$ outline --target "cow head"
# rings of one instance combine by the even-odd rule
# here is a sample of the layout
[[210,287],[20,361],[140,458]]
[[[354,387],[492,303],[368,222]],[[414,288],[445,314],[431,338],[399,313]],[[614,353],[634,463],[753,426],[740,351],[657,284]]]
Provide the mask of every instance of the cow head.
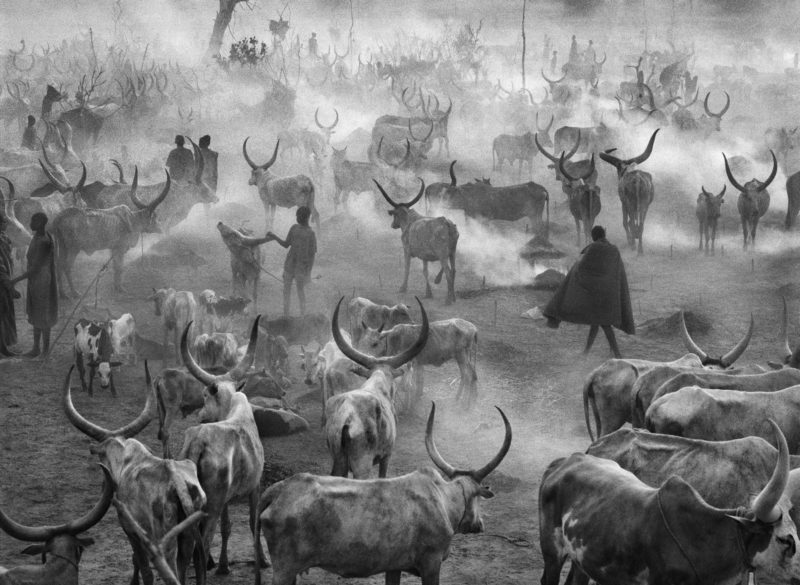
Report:
[[308,387],[321,380],[326,366],[326,359],[322,354],[320,350],[314,351],[310,351],[306,350],[305,346],[301,346],[301,351],[300,355],[301,363],[301,369],[305,372],[304,382]]
[[260,186],[265,180],[269,180],[273,175],[269,170],[276,160],[280,143],[280,139],[276,141],[275,148],[271,159],[262,165],[258,165],[252,161],[247,152],[246,146],[249,139],[248,136],[243,143],[243,155],[246,161],[251,168],[251,175],[247,185],[254,186]]
[[131,187],[130,198],[138,210],[135,214],[142,220],[142,232],[151,233],[161,233],[161,229],[158,223],[156,209],[166,198],[171,188],[171,178],[168,170],[165,169],[166,177],[165,185],[160,194],[151,203],[145,203],[140,200],[136,194],[138,187],[138,167],[135,167],[134,179]]
[[7,199],[1,190],[0,193],[0,228],[4,229],[6,234],[10,240],[13,247],[24,247],[28,245],[32,238],[31,234],[19,221],[16,217],[14,205],[15,195],[15,188],[12,182],[5,177],[0,177],[8,183],[9,187],[9,194]]
[[[73,185],[66,181],[60,180],[48,167],[40,158],[39,160],[40,166],[52,186],[56,188],[61,194],[71,194],[74,199],[74,204],[83,203],[80,198],[80,194],[86,182],[87,172],[85,164],[81,161],[82,171],[81,176],[77,184]],[[63,176],[66,180],[66,175]],[[45,153],[44,147],[42,147]]]
[[153,293],[148,299],[154,301],[154,310],[156,316],[162,316],[163,307],[166,300],[171,294],[174,295],[176,291],[172,288],[164,289],[164,288],[156,290],[156,289],[152,287]]
[[698,356],[701,360],[702,365],[706,367],[726,369],[732,366],[735,361],[743,354],[751,339],[754,326],[754,320],[752,315],[747,333],[729,352],[719,358],[714,358],[710,356],[696,344],[688,332],[686,325],[683,311],[681,311],[679,318],[679,325],[682,338],[686,347],[689,352]]
[[377,181],[373,179],[380,192],[393,209],[389,210],[388,213],[393,218],[392,229],[403,229],[410,223],[410,208],[420,200],[424,193],[425,189],[425,185],[424,180],[420,179],[421,187],[416,197],[409,202],[405,203],[397,203],[391,199],[384,189]]
[[730,105],[730,97],[727,92],[724,92],[726,96],[726,104],[721,111],[715,113],[710,110],[708,106],[708,102],[710,95],[708,91],[704,101],[704,109],[707,117],[706,119],[710,121],[710,128],[715,131],[719,132],[721,129],[721,119],[728,110]]
[[616,149],[610,149],[600,153],[599,155],[601,159],[615,167],[618,174],[618,178],[622,178],[625,174],[633,165],[637,165],[646,161],[651,154],[656,136],[660,129],[656,129],[653,133],[644,152],[638,156],[627,160],[620,159],[610,154]]
[[215,375],[206,371],[198,365],[188,348],[188,336],[194,321],[187,323],[182,335],[180,348],[182,359],[188,371],[199,381],[205,385],[204,392],[204,405],[199,414],[200,423],[220,421],[224,419],[231,410],[233,401],[240,399],[234,397],[237,391],[238,382],[243,380],[252,366],[255,357],[258,335],[259,314],[254,321],[246,354],[235,367],[225,374]]
[[718,219],[721,215],[721,206],[724,202],[723,198],[726,191],[726,186],[724,186],[722,191],[719,194],[715,195],[706,191],[703,185],[701,188],[701,194],[698,195],[697,204],[705,206],[705,211],[707,219]]
[[766,181],[762,182],[754,178],[749,181],[743,186],[736,181],[732,174],[726,155],[723,153],[725,164],[726,173],[729,181],[736,189],[740,191],[740,195],[749,204],[743,207],[743,215],[747,210],[751,216],[761,216],[766,209],[762,211],[758,209],[758,204],[759,194],[763,192],[771,183],[775,178],[778,168],[777,161],[774,152],[770,150],[773,163],[773,167],[771,173]]
[[464,499],[464,509],[457,528],[458,533],[479,533],[484,531],[483,521],[480,515],[479,498],[490,498],[495,496],[489,487],[481,485],[485,478],[501,463],[511,446],[512,432],[510,424],[505,414],[500,408],[496,407],[502,418],[505,429],[505,438],[500,450],[490,462],[478,470],[466,470],[458,469],[446,462],[439,452],[435,444],[433,436],[433,429],[435,413],[435,403],[432,403],[427,423],[425,441],[426,449],[430,458],[445,477],[460,486]]
[[319,112],[319,108],[317,108],[315,112],[315,122],[322,132],[326,138],[326,142],[329,142],[331,136],[335,131],[334,129],[337,125],[339,121],[339,117],[338,110],[334,107],[335,118],[332,124],[327,126],[323,125],[320,121],[318,116]]
[[[534,142],[537,148],[545,157],[552,162],[547,167],[555,170],[556,180],[563,182],[565,178],[559,169],[559,159],[551,153],[543,146],[552,146],[552,141],[547,145],[546,140],[544,145],[539,140],[539,135],[538,133],[534,135]],[[577,137],[574,145],[567,154],[562,152],[562,157],[565,162],[572,158],[578,150],[581,142],[581,130],[577,128]]]
[[[10,536],[21,541],[37,543],[24,549],[22,553],[33,555],[41,554],[43,564],[47,564],[47,556],[49,552],[54,558],[63,560],[75,567],[76,571],[84,549],[94,543],[93,538],[77,536],[90,529],[102,519],[111,504],[114,491],[114,483],[108,469],[102,466],[104,477],[103,491],[100,499],[88,513],[81,517],[66,523],[54,526],[32,527],[20,524],[8,516],[0,508],[0,528]],[[11,569],[6,572],[10,582],[17,582],[14,576],[16,569]],[[20,574],[20,582],[28,582],[27,577],[30,573],[24,575]],[[0,569],[0,578],[5,573]],[[28,567],[20,567],[21,572]]]

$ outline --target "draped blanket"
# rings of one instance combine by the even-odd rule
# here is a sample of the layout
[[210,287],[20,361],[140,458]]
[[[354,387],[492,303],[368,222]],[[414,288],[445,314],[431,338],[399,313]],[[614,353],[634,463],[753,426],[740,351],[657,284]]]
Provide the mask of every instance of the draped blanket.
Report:
[[589,245],[582,251],[579,259],[571,269],[543,312],[546,317],[559,321],[592,325],[611,325],[629,334],[635,334],[635,326],[632,314],[631,302],[625,269],[618,249],[606,240],[602,239]]

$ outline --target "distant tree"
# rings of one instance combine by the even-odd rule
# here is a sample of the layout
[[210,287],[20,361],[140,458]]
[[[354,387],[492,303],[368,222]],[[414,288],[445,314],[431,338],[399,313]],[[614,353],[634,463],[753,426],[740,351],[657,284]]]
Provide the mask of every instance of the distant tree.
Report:
[[219,0],[219,9],[215,19],[214,25],[206,54],[206,58],[218,58],[222,44],[222,40],[225,32],[231,22],[234,10],[237,4],[246,0]]

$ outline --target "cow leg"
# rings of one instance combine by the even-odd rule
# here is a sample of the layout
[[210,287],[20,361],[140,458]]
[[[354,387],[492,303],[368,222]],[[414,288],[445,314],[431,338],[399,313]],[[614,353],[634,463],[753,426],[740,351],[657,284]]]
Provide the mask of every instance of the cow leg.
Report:
[[254,539],[254,562],[256,565],[256,571],[259,571],[259,569],[268,567],[270,564],[264,552],[262,543],[260,537],[260,530],[256,532],[259,520],[258,515],[259,493],[258,489],[254,489],[249,496],[249,526]]
[[401,293],[407,292],[409,274],[411,257],[410,252],[407,247],[404,250],[404,259],[405,261],[403,282],[399,291]]
[[758,222],[758,218],[757,218],[752,222],[751,241],[751,247],[754,252],[755,249],[755,241]]
[[389,460],[391,455],[386,456],[379,459],[379,478],[387,478]]
[[576,215],[574,218],[576,230],[576,238],[577,242],[576,244],[578,248],[581,248],[581,236],[580,221],[579,219]]
[[400,585],[401,571],[387,571],[385,574],[385,585]]
[[222,508],[220,520],[221,547],[216,574],[221,575],[226,575],[230,573],[227,552],[227,546],[231,530],[231,523],[229,513],[228,504],[226,503]]
[[702,251],[703,249],[704,227],[702,222],[699,222],[699,245],[698,250]]
[[437,558],[433,559],[424,559],[422,565],[420,572],[420,574],[422,585],[439,585],[441,562],[441,558]]
[[424,368],[422,364],[416,361],[413,366],[414,375],[413,394],[412,404],[416,407],[420,405],[424,386]]
[[426,289],[425,298],[433,298],[432,291],[429,280],[428,265],[428,261],[423,259],[423,274],[425,281],[426,285]]
[[123,262],[124,252],[115,251],[111,253],[113,271],[114,291],[118,293],[124,293],[125,291],[121,285],[121,281],[123,266]]
[[87,388],[85,380],[85,372],[82,353],[77,351],[75,353],[75,359],[78,372],[80,377],[82,389],[85,392],[87,392]]
[[154,580],[148,557],[145,549],[138,537],[133,537],[129,536],[129,540],[133,551],[132,558],[134,570],[131,580],[131,585],[139,585],[139,574],[144,585],[153,585]]
[[90,365],[89,378],[89,386],[88,393],[89,391],[89,396],[93,396],[93,382],[95,377],[96,371],[96,367]]
[[741,222],[743,234],[743,250],[747,250],[748,231],[747,227],[747,223],[744,217],[743,216]]
[[715,243],[716,237],[717,225],[716,220],[711,226],[711,256],[715,255]]

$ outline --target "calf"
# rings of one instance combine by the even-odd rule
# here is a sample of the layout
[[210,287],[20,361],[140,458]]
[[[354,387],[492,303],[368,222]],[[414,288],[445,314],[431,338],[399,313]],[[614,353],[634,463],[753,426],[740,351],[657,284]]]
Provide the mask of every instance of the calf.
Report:
[[427,315],[421,302],[417,298],[422,314],[422,326],[416,341],[407,349],[395,355],[377,358],[358,351],[345,341],[338,324],[338,316],[343,296],[337,305],[332,321],[333,337],[340,351],[362,368],[359,373],[368,379],[358,388],[330,397],[325,406],[325,433],[327,445],[333,461],[332,475],[346,477],[351,471],[355,479],[367,478],[374,464],[379,463],[379,477],[386,477],[389,462],[396,436],[396,414],[394,408],[394,377],[401,374],[400,367],[413,359],[423,350],[428,339],[429,327]]
[[358,344],[366,329],[389,329],[398,324],[405,323],[412,323],[409,308],[404,304],[398,304],[391,307],[384,305],[378,305],[363,297],[354,297],[348,304],[348,312],[353,343]]
[[[193,321],[195,317],[197,306],[193,293],[186,291],[177,291],[171,287],[167,289],[153,289],[153,294],[149,300],[153,300],[155,304],[155,315],[162,317],[163,335],[163,346],[168,348],[168,336],[171,331],[174,337],[175,359],[178,361],[179,336],[189,322]],[[162,361],[166,362],[166,353]]]
[[[445,461],[436,448],[433,436],[435,405],[432,405],[426,429],[425,444],[429,456],[438,469],[426,468],[396,478],[365,480],[317,476],[301,473],[271,486],[262,494],[259,504],[259,524],[256,535],[263,529],[273,565],[273,585],[291,585],[299,574],[315,566],[345,577],[366,577],[385,571],[387,583],[399,583],[402,570],[422,577],[423,585],[439,583],[441,564],[449,555],[452,537],[457,533],[483,533],[484,526],[479,507],[480,498],[491,498],[494,494],[482,482],[502,461],[511,446],[511,427],[504,413],[498,408],[505,426],[505,437],[501,449],[488,464],[477,470],[457,469]],[[260,585],[261,577],[257,570],[255,584]]]
[[776,559],[776,551],[764,552],[776,532],[783,530],[781,500],[789,479],[789,456],[786,440],[773,422],[779,446],[779,455],[770,478],[749,506],[736,508],[716,508],[709,504],[681,477],[673,475],[656,488],[647,485],[615,462],[579,453],[553,461],[544,473],[539,492],[540,545],[544,562],[542,585],[558,585],[563,564],[568,558],[573,564],[567,581],[593,579],[599,583],[735,583],[747,570],[764,569],[783,580],[797,578],[799,557],[795,554],[796,530],[791,531],[785,553]]
[[[419,404],[424,384],[423,366],[428,365],[438,367],[451,360],[457,361],[460,373],[460,382],[456,400],[463,399],[468,407],[474,406],[477,396],[476,356],[478,343],[478,331],[476,326],[470,322],[462,319],[455,318],[431,323],[428,341],[425,347],[413,360],[412,367],[414,376],[413,391],[410,404]],[[419,333],[420,325],[410,324],[400,324],[387,331],[368,329],[362,340],[362,347],[378,357],[387,353],[397,353],[412,345]]]
[[703,186],[697,200],[696,214],[699,224],[699,231],[700,235],[699,250],[705,250],[706,255],[715,253],[715,244],[718,221],[721,215],[721,206],[727,186],[724,186],[722,191],[717,195],[707,192]]
[[129,313],[125,313],[117,319],[110,319],[108,322],[111,335],[111,342],[114,354],[121,356],[124,354],[132,356],[134,365],[138,364],[138,357],[136,351],[136,325],[133,316]]
[[80,377],[83,391],[87,391],[84,366],[83,355],[86,354],[89,360],[90,376],[88,390],[89,396],[93,395],[93,383],[95,372],[99,372],[101,388],[110,388],[112,395],[117,396],[113,379],[112,367],[121,366],[121,362],[111,361],[113,349],[110,323],[100,321],[90,321],[86,319],[80,319],[74,326],[75,341],[74,339],[75,361]]
[[41,555],[41,564],[19,566],[8,569],[0,566],[0,585],[54,585],[78,585],[79,581],[78,567],[84,549],[94,543],[94,539],[77,535],[90,529],[102,519],[113,501],[114,485],[108,469],[103,468],[104,480],[102,497],[88,514],[70,522],[54,526],[31,527],[23,525],[13,520],[0,509],[0,528],[10,536],[21,541],[36,543],[24,549],[22,554]]
[[193,345],[193,350],[196,355],[200,366],[204,368],[211,368],[217,366],[221,366],[229,369],[236,365],[237,361],[237,354],[238,346],[236,338],[232,333],[216,333],[210,334],[203,333],[195,338]]
[[218,331],[227,331],[232,317],[244,314],[247,306],[252,300],[241,297],[234,297],[230,298],[219,296],[212,289],[207,289],[198,294],[198,304],[199,312],[198,319],[200,332],[211,334]]

